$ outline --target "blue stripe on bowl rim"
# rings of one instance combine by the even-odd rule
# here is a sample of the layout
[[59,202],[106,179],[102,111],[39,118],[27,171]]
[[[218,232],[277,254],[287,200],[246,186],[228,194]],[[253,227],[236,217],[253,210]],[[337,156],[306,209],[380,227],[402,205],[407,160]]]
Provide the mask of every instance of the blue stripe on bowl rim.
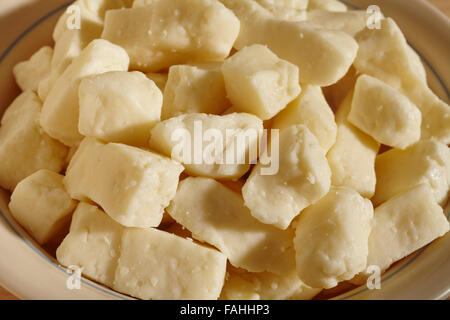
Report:
[[[31,25],[10,44],[0,56],[0,64],[20,41],[42,23],[69,6],[75,0],[70,0],[46,14]],[[20,233],[10,222],[0,209],[0,215],[7,224],[26,244],[30,248],[42,258],[50,264],[65,273],[70,274],[66,269],[52,261],[46,256]],[[412,264],[418,257],[422,255],[429,246],[429,244],[422,248],[412,256],[411,256],[409,260],[392,273],[382,276],[381,283],[385,282]],[[109,295],[123,300],[132,299],[116,293],[112,290],[97,284],[89,280],[82,278],[82,283]],[[444,83],[434,67],[429,62],[419,51],[410,44],[419,55],[423,61],[439,82],[441,87],[445,90],[446,96],[450,100],[449,90]],[[361,289],[339,298],[341,300],[346,300],[369,290],[367,287]],[[353,9],[357,9],[359,8],[343,0],[339,0]],[[450,211],[447,216],[448,220],[450,216]]]

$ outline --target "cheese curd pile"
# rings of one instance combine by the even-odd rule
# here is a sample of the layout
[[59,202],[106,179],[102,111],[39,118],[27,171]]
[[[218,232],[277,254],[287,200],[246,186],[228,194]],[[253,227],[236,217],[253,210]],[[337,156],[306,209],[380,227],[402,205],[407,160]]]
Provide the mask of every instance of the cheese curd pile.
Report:
[[[12,70],[22,93],[5,112],[0,126],[0,186],[12,192],[9,208],[16,220],[42,245],[62,238],[55,257],[62,266],[81,266],[83,275],[122,293],[144,299],[308,299],[345,281],[363,285],[370,274],[366,267],[376,265],[383,271],[399,260],[448,232],[449,224],[443,210],[447,202],[450,178],[450,107],[429,90],[424,67],[392,18],[382,18],[379,28],[367,28],[368,14],[364,11],[350,11],[337,0],[79,0],[74,3],[81,11],[81,29],[68,28],[71,11],[62,15],[53,33],[54,47],[44,47]],[[170,135],[179,128],[192,132],[199,121],[205,130],[279,129],[279,170],[270,176],[260,173],[265,164],[193,164],[171,153],[175,145]],[[239,155],[246,156],[254,140]],[[227,144],[218,152],[227,153]]]

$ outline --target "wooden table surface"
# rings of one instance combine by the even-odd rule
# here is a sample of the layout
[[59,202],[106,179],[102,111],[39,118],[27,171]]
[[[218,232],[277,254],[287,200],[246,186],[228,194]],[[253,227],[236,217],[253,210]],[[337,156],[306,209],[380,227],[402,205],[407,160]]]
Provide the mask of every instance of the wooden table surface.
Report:
[[[450,17],[450,0],[427,0],[430,2],[440,9],[443,12],[448,16]],[[17,300],[17,298],[6,290],[0,286],[0,300]]]

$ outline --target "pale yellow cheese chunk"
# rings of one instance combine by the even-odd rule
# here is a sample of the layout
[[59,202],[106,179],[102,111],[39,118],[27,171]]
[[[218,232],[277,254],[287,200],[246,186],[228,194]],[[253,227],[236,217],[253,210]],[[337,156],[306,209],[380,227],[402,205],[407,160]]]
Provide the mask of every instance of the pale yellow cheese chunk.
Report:
[[448,196],[450,181],[450,149],[445,145],[434,140],[422,140],[417,143],[404,150],[392,149],[376,157],[375,167],[377,178],[376,192],[372,200],[375,205],[381,204],[394,196],[422,183],[428,184],[432,189],[436,201],[442,205],[446,203]]
[[321,147],[327,152],[336,141],[337,127],[333,112],[325,99],[325,98],[320,87],[316,86],[307,85],[302,87],[302,93],[283,110],[273,118],[272,129],[278,129],[283,130],[292,125],[301,124],[305,125],[316,137]]
[[316,203],[303,211],[296,222],[296,235],[294,241],[294,245],[296,252],[296,262],[297,270],[300,280],[307,285],[318,288],[332,288],[342,281],[351,279],[366,267],[368,252],[368,241],[371,230],[371,224],[373,216],[373,208],[370,201],[360,196],[356,191],[343,187],[333,187],[327,195]]
[[448,232],[449,228],[449,223],[444,214],[442,209],[436,202],[433,195],[433,191],[427,184],[421,184],[392,198],[375,209],[372,232],[369,238],[369,253],[367,261],[367,266],[376,265],[383,271],[387,269],[392,263],[401,259],[437,238],[442,236]]
[[82,202],[78,206],[73,215],[69,233],[58,248],[56,252],[56,257],[59,263],[67,267],[75,267],[82,268],[82,274],[90,278],[106,285],[112,287],[115,275],[117,263],[120,253],[120,247],[122,235],[125,228],[113,220],[101,210],[98,207]]
[[117,142],[131,145],[144,146],[148,143],[151,129],[160,121],[163,96],[161,92],[154,82],[146,77],[142,72],[124,72],[116,71],[102,74],[83,79],[79,87],[79,101],[80,107],[78,128],[82,135],[96,138],[109,142]]
[[294,125],[282,131],[279,138],[279,170],[274,174],[265,174],[261,171],[262,163],[256,166],[247,180],[242,190],[243,198],[253,217],[266,224],[270,224],[281,229],[286,229],[294,218],[305,208],[314,203],[327,194],[330,188],[331,180],[331,173],[324,151],[313,134],[303,125]]
[[51,171],[43,169],[36,172],[23,180],[17,185],[12,194],[9,208],[13,216],[36,240],[39,244],[44,244],[53,239],[61,235],[70,224],[71,214],[74,210],[76,206],[76,202],[70,198],[63,185],[63,176]]
[[241,269],[229,268],[226,281],[221,295],[221,299],[226,300],[301,300],[308,300],[312,298],[322,290],[311,288],[303,284],[299,279],[295,268],[282,275],[277,275],[269,272],[253,273]]
[[31,90],[37,92],[39,83],[43,78],[47,77],[50,72],[51,68],[51,61],[53,54],[53,49],[48,46],[44,46],[31,56],[29,60],[18,63],[13,69],[13,73],[15,77],[17,83],[22,90],[22,91]]
[[308,0],[255,0],[257,2],[272,14],[275,18],[291,21],[302,21],[306,20],[307,14],[306,9],[308,4]]
[[222,116],[194,113],[174,117],[157,124],[151,131],[150,147],[155,150],[183,164],[188,174],[199,176],[205,176],[220,179],[237,179],[244,175],[250,168],[250,162],[256,160],[258,147],[258,139],[263,129],[263,122],[254,115],[243,113],[234,113]]
[[450,106],[441,100],[427,87],[424,69],[419,57],[412,50],[399,28],[392,19],[388,18],[381,21],[381,29],[365,29],[355,36],[360,46],[354,65],[359,72],[367,74],[377,78],[390,85],[401,92],[408,97],[410,101],[418,107],[422,113],[422,126],[421,139],[429,139],[433,137],[446,144],[450,144]]
[[356,41],[350,36],[341,31],[331,31],[312,23],[286,21],[274,18],[272,14],[253,0],[220,0],[237,15],[241,23],[240,33],[234,46],[239,50],[252,44],[261,44],[265,45],[280,58],[288,61],[298,66],[300,70],[300,82],[314,85],[325,86],[333,84],[345,75],[352,64],[358,49]]
[[12,190],[23,179],[40,169],[48,169],[56,172],[60,172],[64,165],[66,155],[68,150],[64,145],[48,136],[39,126],[39,122],[41,106],[41,102],[34,92],[26,91],[17,97],[11,105],[6,110],[1,121],[0,134],[0,186],[6,189]]
[[346,120],[349,112],[351,108],[353,92],[350,92],[344,100],[336,113],[337,131],[336,142],[328,152],[327,157],[332,173],[331,183],[335,186],[344,186],[356,190],[362,195],[368,198],[372,197],[375,191],[376,180],[375,165],[375,161],[380,145],[378,142],[355,127]]
[[298,96],[301,91],[299,83],[299,72],[298,67],[286,61],[280,59],[265,46],[256,44],[242,49],[229,58],[223,63],[222,68],[227,94],[234,107],[241,112],[246,112],[254,114],[263,120],[270,119],[283,109],[293,100]]
[[367,75],[361,75],[356,82],[352,105],[348,118],[349,122],[381,143],[393,147],[403,149],[417,142],[420,138],[422,117],[421,113],[417,107],[409,101],[409,99],[388,85],[377,79]]
[[184,169],[181,165],[169,159],[148,151],[137,148],[115,143],[104,144],[91,138],[85,138],[70,163],[66,173],[64,183],[69,193],[73,198],[81,200],[89,199],[99,204],[109,216],[124,226],[143,228],[159,226],[163,216],[164,208],[168,206],[171,199],[175,196],[180,174]]
[[115,276],[113,289],[143,299],[159,300],[163,299],[178,300],[182,299],[193,300],[211,300],[219,297],[224,281],[226,269],[226,257],[215,250],[198,245],[193,242],[160,230],[151,228],[146,230],[129,229],[124,232],[121,245],[121,252]]
[[[76,30],[71,30],[59,39],[55,41],[54,51],[51,63],[51,71],[43,78],[42,78],[38,85],[38,94],[41,100],[45,101],[53,87],[59,78],[76,57],[78,57],[87,44],[83,39],[82,34]],[[88,40],[86,41],[94,40],[93,39]]]
[[175,198],[167,209],[168,213],[179,223],[192,232],[193,238],[213,245],[226,255],[233,266],[238,267],[254,272],[269,271],[280,275],[294,267],[294,256],[292,240],[293,236],[292,230],[283,231],[271,226],[263,224],[251,216],[249,210],[245,207],[241,196],[211,178],[187,178],[181,182]]
[[254,0],[266,8],[275,7],[273,6],[282,8],[291,9],[303,10],[307,9],[308,4],[309,0]]
[[239,21],[233,13],[216,0],[174,0],[170,1],[152,1],[146,6],[120,10],[111,10],[106,13],[105,25],[102,37],[123,47],[129,54],[132,68],[148,72],[161,70],[175,64],[181,64],[192,61],[222,61],[227,57],[238,35],[240,25]]
[[346,12],[347,10],[347,6],[343,3],[337,0],[309,0],[308,3],[308,10],[312,10],[317,9],[330,11],[337,12]]
[[307,21],[309,22],[318,24],[329,30],[339,30],[344,32],[352,36],[355,35],[366,27],[368,20],[370,16],[366,11],[361,10],[339,11],[331,11],[324,9],[314,9],[307,12]]
[[51,73],[40,82],[38,91],[40,98],[44,101],[52,88],[60,77],[75,58],[79,56],[84,48],[92,41],[101,37],[103,26],[103,21],[106,10],[123,7],[131,4],[125,4],[131,0],[124,1],[120,0],[78,0],[68,7],[66,12],[60,17],[53,33],[53,38],[55,41],[54,53],[51,63]]
[[126,52],[120,47],[105,40],[98,39],[91,42],[64,72],[50,92],[46,99],[42,108],[40,123],[46,132],[51,136],[69,146],[73,146],[81,141],[83,137],[78,131],[79,113],[79,106],[78,91],[81,80],[85,77],[92,75],[99,74],[111,71],[128,71],[129,59]]
[[229,105],[226,95],[225,83],[220,68],[207,68],[188,65],[177,65],[170,67],[167,81],[164,92],[164,99],[162,113],[162,120],[188,113],[196,113],[221,114]]

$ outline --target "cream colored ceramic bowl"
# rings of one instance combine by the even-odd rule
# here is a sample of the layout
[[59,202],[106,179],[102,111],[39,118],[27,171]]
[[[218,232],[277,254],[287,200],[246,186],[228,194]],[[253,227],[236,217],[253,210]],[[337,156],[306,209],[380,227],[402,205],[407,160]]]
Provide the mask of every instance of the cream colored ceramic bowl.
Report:
[[[70,290],[65,286],[69,276],[65,269],[61,266],[34,241],[27,234],[12,218],[7,207],[10,195],[6,192],[0,189],[0,284],[19,297],[26,299],[130,299],[84,278],[80,290]],[[0,2],[0,29],[2,33],[0,40],[0,108],[2,112],[19,93],[11,72],[14,65],[18,62],[29,58],[31,54],[43,45],[51,43],[51,34],[57,18],[72,1],[62,0],[11,0]],[[410,43],[422,57],[427,68],[429,83],[433,90],[445,101],[449,102],[450,74],[450,20],[440,13],[426,2],[419,0],[400,1],[384,0],[346,0],[347,5],[365,9],[373,3],[380,6],[385,16],[393,17],[403,30]],[[381,290],[369,290],[365,287],[357,288],[339,295],[335,299],[444,299],[450,295],[450,233],[446,236],[419,250],[397,264],[382,277]],[[446,214],[450,211],[447,206]]]

